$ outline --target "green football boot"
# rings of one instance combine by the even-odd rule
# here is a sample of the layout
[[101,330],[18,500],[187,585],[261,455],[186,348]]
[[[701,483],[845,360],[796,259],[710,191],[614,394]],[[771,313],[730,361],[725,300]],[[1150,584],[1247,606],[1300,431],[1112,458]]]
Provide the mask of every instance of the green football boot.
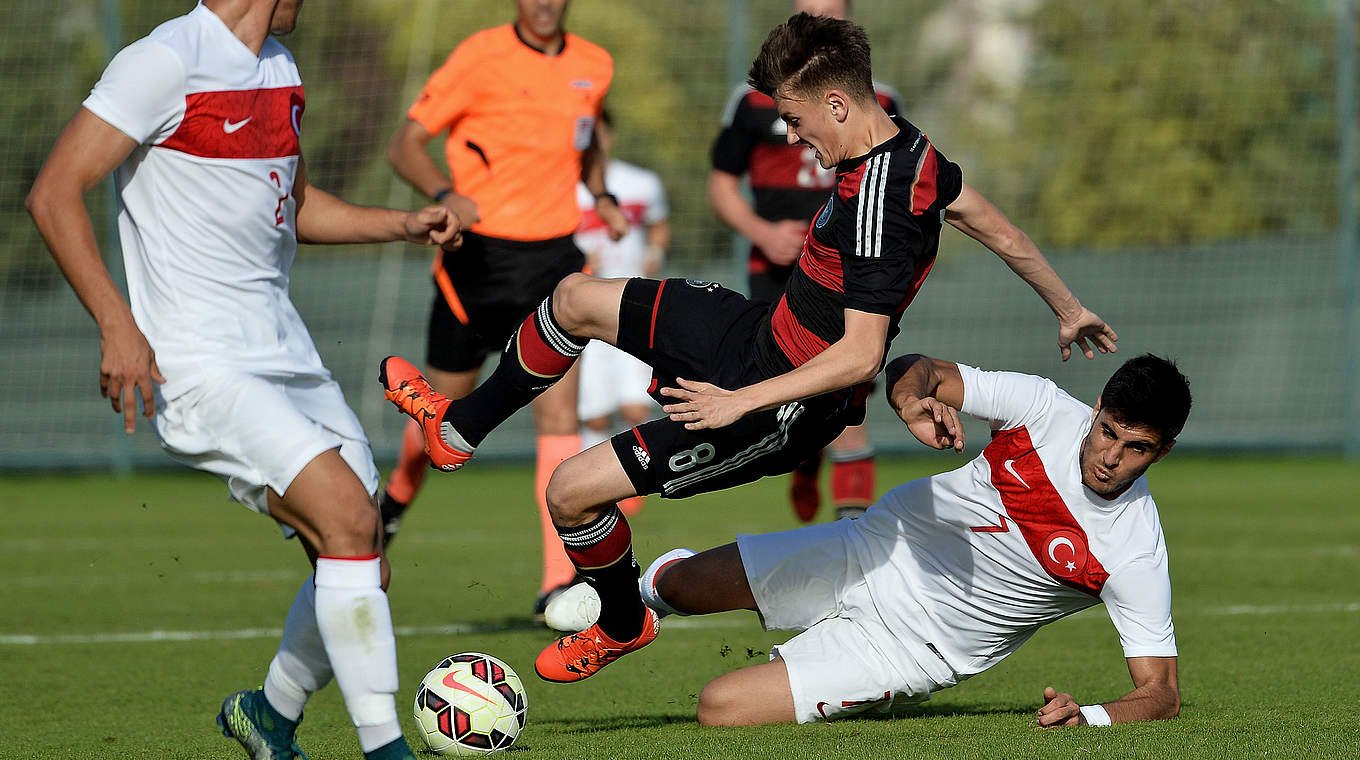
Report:
[[239,691],[227,697],[216,720],[224,735],[237,740],[252,760],[309,760],[294,740],[294,735],[299,722],[289,720],[277,712],[268,702],[260,689]]

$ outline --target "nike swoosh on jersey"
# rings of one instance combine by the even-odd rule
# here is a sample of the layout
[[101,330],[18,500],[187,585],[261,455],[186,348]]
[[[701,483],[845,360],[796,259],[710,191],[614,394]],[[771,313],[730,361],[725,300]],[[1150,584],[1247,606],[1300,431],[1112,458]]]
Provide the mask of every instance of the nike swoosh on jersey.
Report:
[[228,134],[231,134],[237,131],[246,125],[254,117],[248,117],[243,120],[233,123],[228,119],[224,119],[223,126],[223,131]]
[[1016,471],[1013,466],[1015,459],[1006,459],[1003,463],[1004,468],[1013,476],[1015,477],[1017,481],[1027,489],[1031,487],[1028,484]]

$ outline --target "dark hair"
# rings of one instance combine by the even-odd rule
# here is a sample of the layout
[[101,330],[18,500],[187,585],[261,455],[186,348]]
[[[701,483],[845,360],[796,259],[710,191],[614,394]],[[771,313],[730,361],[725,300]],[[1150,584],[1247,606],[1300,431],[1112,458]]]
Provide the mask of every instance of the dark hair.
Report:
[[1172,362],[1149,353],[1126,361],[1107,381],[1101,394],[1100,405],[1122,423],[1149,427],[1159,432],[1164,444],[1176,438],[1183,428],[1191,407],[1192,400],[1188,381]]
[[863,101],[874,97],[869,42],[864,29],[850,21],[798,13],[773,29],[767,37],[748,74],[748,84],[759,92],[772,97],[781,88],[793,93],[813,93],[839,87],[854,99]]

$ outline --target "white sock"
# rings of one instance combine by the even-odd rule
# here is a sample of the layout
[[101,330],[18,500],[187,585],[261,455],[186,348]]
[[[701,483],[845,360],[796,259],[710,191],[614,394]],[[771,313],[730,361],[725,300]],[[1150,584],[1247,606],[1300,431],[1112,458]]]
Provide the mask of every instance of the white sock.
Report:
[[274,708],[285,717],[294,721],[299,720],[308,698],[331,681],[333,673],[317,624],[315,608],[316,589],[312,577],[308,577],[301,586],[289,610],[279,649],[270,665],[264,684],[265,697]]
[[580,426],[581,449],[583,451],[609,439],[613,436],[607,432],[597,431],[586,426]]
[[317,559],[315,578],[315,603],[317,624],[348,711],[358,731],[361,748],[366,753],[402,736],[394,695],[399,687],[395,641],[387,596],[380,586],[381,561],[379,557],[340,558],[323,556]]
[[661,617],[673,614],[686,616],[673,608],[662,599],[656,590],[656,579],[661,569],[672,563],[696,555],[693,550],[686,548],[677,548],[666,553],[654,560],[639,580],[639,589],[643,602]]

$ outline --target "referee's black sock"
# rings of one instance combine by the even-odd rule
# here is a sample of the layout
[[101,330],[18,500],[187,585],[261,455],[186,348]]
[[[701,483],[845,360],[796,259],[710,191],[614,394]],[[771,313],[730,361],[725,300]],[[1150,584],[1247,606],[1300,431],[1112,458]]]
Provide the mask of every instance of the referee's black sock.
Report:
[[444,417],[467,443],[477,447],[492,430],[559,380],[573,365],[588,341],[568,334],[557,322],[552,312],[552,297],[548,296],[529,317],[527,317],[507,343],[498,366],[489,377],[468,396],[452,402]]

